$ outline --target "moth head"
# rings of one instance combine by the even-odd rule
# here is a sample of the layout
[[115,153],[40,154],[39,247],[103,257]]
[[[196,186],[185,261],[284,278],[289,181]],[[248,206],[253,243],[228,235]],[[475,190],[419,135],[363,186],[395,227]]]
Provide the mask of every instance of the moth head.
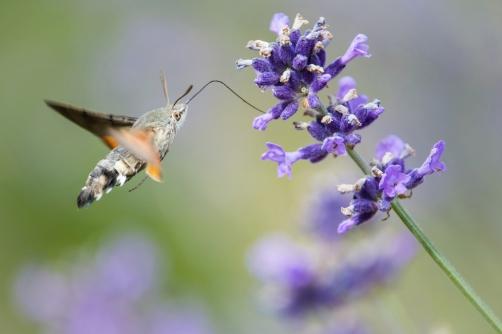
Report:
[[193,86],[191,84],[183,95],[182,95],[175,101],[173,105],[170,105],[166,82],[164,74],[161,70],[160,72],[161,82],[162,84],[167,103],[166,108],[171,112],[171,116],[176,122],[177,128],[181,127],[186,117],[187,105],[182,103],[178,104],[179,101],[190,92]]
[[185,104],[176,104],[173,108],[171,116],[176,122],[178,129],[182,125],[186,117],[187,113],[187,105]]

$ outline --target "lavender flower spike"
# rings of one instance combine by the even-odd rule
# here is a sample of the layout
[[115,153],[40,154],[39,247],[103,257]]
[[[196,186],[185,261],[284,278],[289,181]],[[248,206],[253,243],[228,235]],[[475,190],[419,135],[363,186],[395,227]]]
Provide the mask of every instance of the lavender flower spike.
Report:
[[287,26],[289,27],[290,23],[289,17],[286,14],[282,13],[275,13],[271,21],[269,30],[279,35],[284,27]]
[[445,164],[439,160],[445,148],[445,141],[441,140],[434,145],[429,156],[424,163],[418,170],[418,174],[422,176],[426,175],[431,174],[435,171],[438,175],[440,172],[446,172],[447,169]]
[[408,182],[411,178],[410,176],[403,173],[401,173],[401,166],[397,165],[392,165],[387,168],[379,184],[379,189],[382,189],[389,198],[394,198],[398,194],[404,194],[407,190],[404,184]]
[[249,253],[247,261],[250,271],[262,281],[280,283],[290,287],[302,287],[309,283],[314,277],[314,262],[307,249],[297,244],[286,235],[277,233],[264,238],[256,243],[256,244]]
[[278,163],[278,168],[277,170],[279,179],[287,174],[290,180],[292,177],[291,165],[300,159],[301,159],[302,155],[299,151],[293,152],[286,152],[278,145],[273,143],[267,142],[266,146],[270,149],[262,155],[261,159],[274,161]]
[[349,62],[354,59],[358,56],[366,57],[370,57],[372,56],[366,52],[369,50],[369,46],[363,43],[367,41],[369,39],[363,34],[358,34],[353,41],[347,51],[341,59],[341,65],[345,65]]

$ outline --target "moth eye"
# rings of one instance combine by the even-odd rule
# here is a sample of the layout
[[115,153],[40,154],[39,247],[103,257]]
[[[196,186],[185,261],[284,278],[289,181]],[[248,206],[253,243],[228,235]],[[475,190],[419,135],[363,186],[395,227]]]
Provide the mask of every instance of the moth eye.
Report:
[[173,116],[177,122],[178,121],[179,121],[181,117],[181,114],[177,112],[175,112],[174,114],[173,112]]

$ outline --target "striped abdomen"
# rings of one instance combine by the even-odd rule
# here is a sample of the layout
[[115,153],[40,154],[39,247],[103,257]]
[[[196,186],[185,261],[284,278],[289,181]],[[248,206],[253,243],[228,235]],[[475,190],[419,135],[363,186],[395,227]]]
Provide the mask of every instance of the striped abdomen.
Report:
[[91,205],[94,200],[99,200],[103,194],[112,190],[115,185],[123,185],[136,174],[145,167],[145,161],[136,157],[120,146],[118,146],[109,153],[104,159],[99,162],[90,174],[86,182],[85,186],[80,193],[77,199],[78,209]]

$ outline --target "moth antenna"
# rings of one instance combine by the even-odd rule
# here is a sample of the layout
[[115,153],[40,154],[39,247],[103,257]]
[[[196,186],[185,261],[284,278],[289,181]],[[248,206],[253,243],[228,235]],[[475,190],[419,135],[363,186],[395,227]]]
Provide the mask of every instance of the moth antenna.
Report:
[[148,177],[148,175],[146,175],[139,183],[138,185],[137,185],[133,188],[128,191],[131,192],[135,190],[141,186]]
[[191,90],[193,87],[193,85],[190,85],[184,94],[179,97],[175,102],[172,107],[174,107],[177,103],[178,101],[179,103],[179,100],[186,96]]
[[163,88],[164,94],[166,98],[167,105],[169,105],[169,100],[167,86],[164,74],[162,70],[160,72],[161,83]]
[[206,84],[196,93],[185,103],[187,104],[204,89],[210,84],[215,82],[220,83],[226,87],[228,89],[235,95],[245,103],[250,106],[254,109],[262,113],[266,113],[266,112],[254,106],[248,102],[238,94],[234,91],[227,85],[223,82],[219,80],[212,80]]

